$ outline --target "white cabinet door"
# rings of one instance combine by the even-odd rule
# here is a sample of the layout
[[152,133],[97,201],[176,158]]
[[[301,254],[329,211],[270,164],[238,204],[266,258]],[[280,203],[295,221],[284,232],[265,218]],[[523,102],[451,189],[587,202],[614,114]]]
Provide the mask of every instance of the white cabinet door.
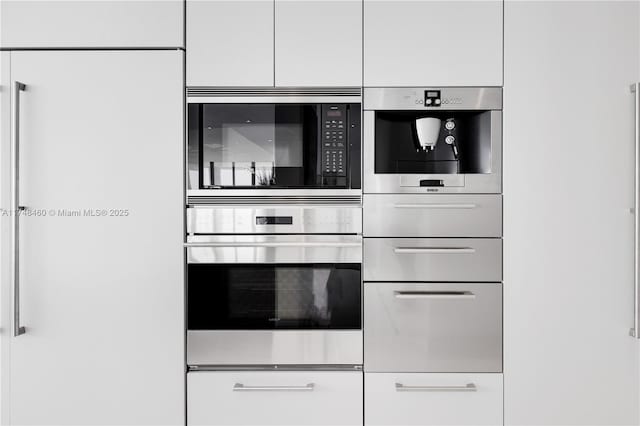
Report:
[[320,426],[355,426],[362,425],[363,403],[363,376],[361,372],[351,371],[254,371],[250,372],[221,371],[217,372],[192,372],[187,374],[188,390],[187,388],[188,426],[204,425],[283,426],[315,425]]
[[[20,218],[19,246],[21,323],[27,332],[17,337],[11,336],[12,324],[3,316],[2,331],[3,347],[10,346],[10,395],[6,394],[11,425],[178,425],[184,423],[184,354],[183,153],[183,53],[176,51],[48,51],[44,52],[11,52],[11,82],[26,83],[26,91],[21,93],[19,123],[20,178],[19,183],[20,204],[29,208]],[[14,285],[7,274],[12,246],[9,236],[10,217],[2,214],[3,295]],[[9,212],[9,141],[2,139],[2,209]],[[10,298],[2,300],[2,312],[11,311]],[[6,79],[2,86],[2,97],[10,93]]]
[[460,425],[477,426],[483,425],[501,426],[503,417],[503,383],[502,374],[479,374],[449,373],[445,374],[405,373],[365,373],[365,425],[375,426],[431,426]]
[[159,1],[137,0],[34,0],[30,1],[18,0],[2,0],[0,4],[0,48],[106,48],[129,47],[184,47],[184,0],[165,0]]
[[409,1],[387,0],[364,0],[364,86],[502,86],[503,12],[503,0],[417,0]]
[[187,61],[186,65],[188,86],[274,86],[274,0],[187,0]]
[[275,0],[275,86],[362,86],[362,0]]
[[634,107],[629,85],[640,78],[640,6],[638,2],[565,2],[515,1],[505,3],[504,196],[505,423],[509,425],[637,425],[639,393],[638,342],[628,335],[633,324],[634,290],[633,238],[634,148]]

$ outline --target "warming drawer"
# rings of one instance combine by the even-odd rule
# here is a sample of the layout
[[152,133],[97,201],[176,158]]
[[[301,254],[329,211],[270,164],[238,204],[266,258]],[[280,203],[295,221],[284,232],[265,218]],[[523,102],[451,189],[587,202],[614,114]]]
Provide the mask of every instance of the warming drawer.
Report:
[[270,425],[278,426],[293,425],[352,426],[363,425],[363,373],[356,371],[210,371],[187,373],[187,426],[204,425],[243,425],[247,426]]
[[502,280],[502,239],[486,239],[452,238],[448,239],[424,238],[364,238],[364,260],[363,264],[365,281],[443,281],[498,282]]
[[502,195],[455,195],[451,194],[423,195],[381,195],[365,194],[364,199],[364,237],[475,237],[497,238],[502,236]]
[[364,312],[365,372],[502,372],[502,285],[498,283],[370,283],[364,284]]

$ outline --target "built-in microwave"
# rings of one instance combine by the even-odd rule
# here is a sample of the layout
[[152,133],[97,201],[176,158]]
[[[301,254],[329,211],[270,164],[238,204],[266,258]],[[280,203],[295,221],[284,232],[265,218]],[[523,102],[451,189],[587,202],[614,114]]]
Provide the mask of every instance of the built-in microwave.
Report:
[[188,92],[188,196],[193,200],[218,196],[245,195],[261,196],[295,194],[347,194],[361,191],[361,118],[360,89],[327,90],[319,89],[270,89],[236,90],[208,88],[204,89],[190,88]]

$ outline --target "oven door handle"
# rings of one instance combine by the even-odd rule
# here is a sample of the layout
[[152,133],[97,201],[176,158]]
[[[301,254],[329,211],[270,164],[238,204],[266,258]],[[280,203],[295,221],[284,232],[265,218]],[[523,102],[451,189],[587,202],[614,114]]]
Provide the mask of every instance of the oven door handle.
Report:
[[237,248],[253,248],[286,247],[303,248],[307,247],[311,248],[318,247],[329,247],[333,248],[338,247],[360,247],[363,245],[359,242],[333,242],[330,241],[326,242],[195,242],[185,243],[185,247],[190,248],[224,247]]

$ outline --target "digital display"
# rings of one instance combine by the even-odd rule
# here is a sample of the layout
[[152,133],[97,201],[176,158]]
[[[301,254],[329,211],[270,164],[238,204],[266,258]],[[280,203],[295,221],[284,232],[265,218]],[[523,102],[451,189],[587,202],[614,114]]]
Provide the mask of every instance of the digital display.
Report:
[[429,97],[437,97],[439,96],[439,92],[429,91],[428,90],[426,96]]
[[331,110],[327,111],[327,116],[330,117],[340,117],[342,116],[342,112],[339,110]]
[[256,225],[292,225],[292,216],[256,216]]

